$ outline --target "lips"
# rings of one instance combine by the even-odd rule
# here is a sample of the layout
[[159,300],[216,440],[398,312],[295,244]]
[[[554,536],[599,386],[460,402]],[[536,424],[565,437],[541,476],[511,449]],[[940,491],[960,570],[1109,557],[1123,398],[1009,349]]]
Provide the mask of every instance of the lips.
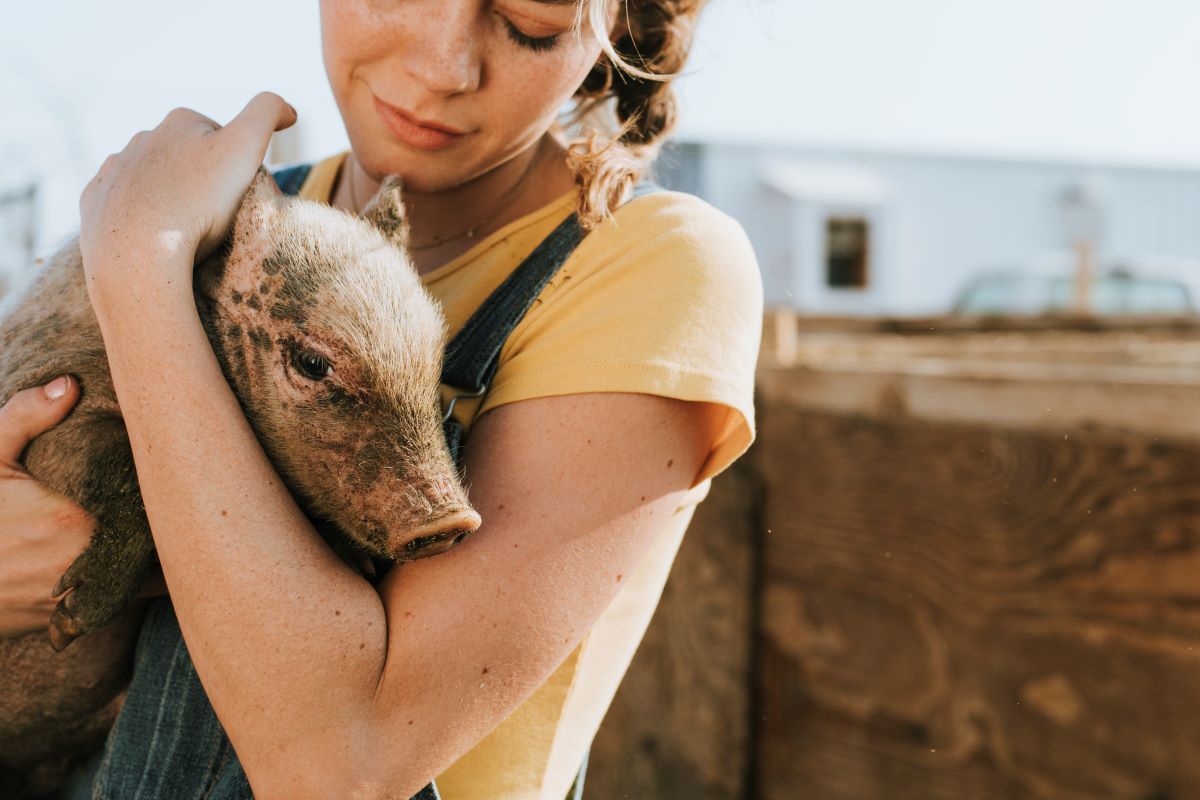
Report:
[[443,149],[452,145],[463,138],[468,133],[439,123],[419,119],[372,96],[377,113],[385,125],[398,140],[415,149],[431,151]]

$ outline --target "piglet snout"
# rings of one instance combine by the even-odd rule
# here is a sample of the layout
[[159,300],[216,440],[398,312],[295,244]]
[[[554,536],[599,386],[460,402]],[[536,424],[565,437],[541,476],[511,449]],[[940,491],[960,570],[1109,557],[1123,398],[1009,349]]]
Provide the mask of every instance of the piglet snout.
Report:
[[400,560],[409,560],[437,555],[448,551],[481,525],[481,519],[478,513],[469,508],[453,512],[416,531],[408,530],[392,542],[392,548]]

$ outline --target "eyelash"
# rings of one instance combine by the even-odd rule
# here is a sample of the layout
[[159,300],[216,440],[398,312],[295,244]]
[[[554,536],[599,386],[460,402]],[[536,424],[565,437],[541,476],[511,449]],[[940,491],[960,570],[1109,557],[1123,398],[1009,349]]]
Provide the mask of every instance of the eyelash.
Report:
[[511,41],[523,48],[536,52],[546,52],[553,49],[558,43],[561,35],[557,34],[545,37],[532,37],[524,33],[509,20],[502,17],[508,35]]

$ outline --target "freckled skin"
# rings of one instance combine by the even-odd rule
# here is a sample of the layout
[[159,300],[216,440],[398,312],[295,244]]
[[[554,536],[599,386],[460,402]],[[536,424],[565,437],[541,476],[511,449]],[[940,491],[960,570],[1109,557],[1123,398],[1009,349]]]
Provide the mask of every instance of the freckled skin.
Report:
[[[320,205],[278,196],[271,177],[261,170],[237,215],[230,245],[196,268],[197,311],[223,371],[271,461],[323,535],[348,562],[360,565],[364,555],[386,560],[409,557],[404,545],[440,520],[470,507],[442,437],[437,394],[446,324],[398,246],[405,237],[398,185],[386,182],[368,215],[373,225]],[[86,293],[78,247],[72,242],[48,263],[15,307],[0,322],[0,403],[19,391],[67,372],[79,380],[82,396],[67,420],[36,439],[25,452],[25,466],[35,478],[83,506],[98,522],[91,543],[63,577],[62,589],[71,589],[56,609],[50,631],[0,642],[0,796],[9,797],[28,790],[53,791],[73,762],[99,748],[116,712],[115,699],[127,682],[141,609],[134,599],[155,557],[125,430],[113,390],[99,330]],[[332,375],[307,377],[296,369],[296,352],[317,352],[332,365]]]

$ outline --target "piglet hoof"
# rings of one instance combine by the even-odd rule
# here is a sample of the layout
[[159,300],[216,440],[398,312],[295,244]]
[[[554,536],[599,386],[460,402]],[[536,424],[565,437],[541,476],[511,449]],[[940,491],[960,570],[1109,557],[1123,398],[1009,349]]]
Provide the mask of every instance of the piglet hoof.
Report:
[[63,651],[68,645],[82,634],[82,623],[63,607],[73,595],[69,595],[60,602],[53,613],[48,630],[48,634],[52,648],[57,652]]
[[52,597],[67,592],[59,601],[50,621],[48,632],[53,648],[57,651],[62,651],[76,638],[105,626],[120,612],[121,606],[113,602],[113,586],[91,579],[97,572],[95,564],[89,557],[89,552],[85,551],[68,569],[54,588]]

